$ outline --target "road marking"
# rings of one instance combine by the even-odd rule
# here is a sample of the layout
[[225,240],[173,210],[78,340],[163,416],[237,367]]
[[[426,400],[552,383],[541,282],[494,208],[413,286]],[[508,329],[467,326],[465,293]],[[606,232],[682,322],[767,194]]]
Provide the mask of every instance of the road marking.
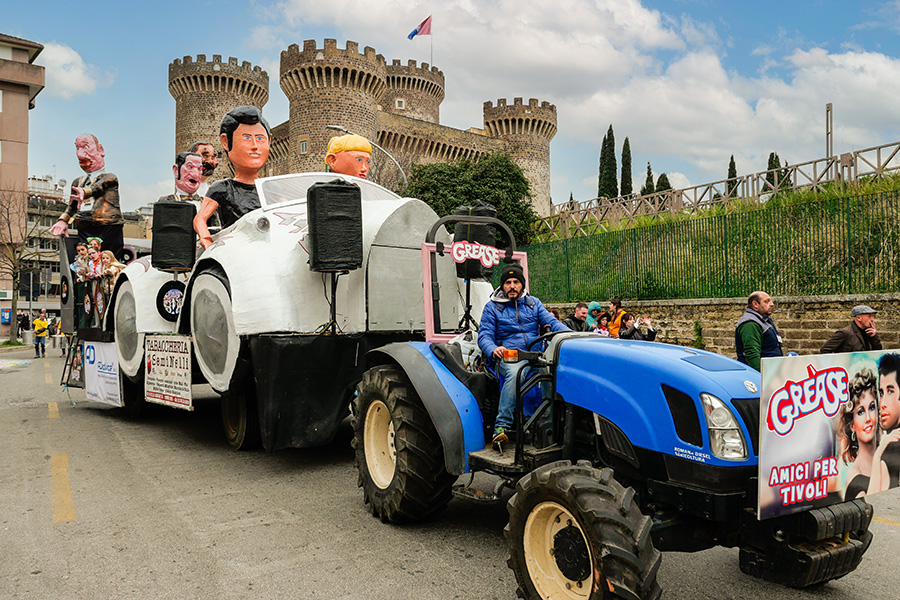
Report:
[[49,373],[45,373],[45,381],[47,384],[51,384],[53,383],[53,379],[52,374],[48,372]]
[[48,361],[44,361],[44,367],[46,368],[50,368],[50,362]]
[[873,520],[883,523],[900,527],[900,521],[896,521],[876,516],[875,517],[874,515]]
[[51,460],[52,486],[52,494],[54,502],[54,513],[53,522],[68,522],[75,521],[76,517],[73,499],[72,498],[68,475],[68,459],[66,453],[57,453],[52,455]]
[[54,419],[55,418],[59,418],[59,413],[58,406],[57,402],[48,402],[48,418]]

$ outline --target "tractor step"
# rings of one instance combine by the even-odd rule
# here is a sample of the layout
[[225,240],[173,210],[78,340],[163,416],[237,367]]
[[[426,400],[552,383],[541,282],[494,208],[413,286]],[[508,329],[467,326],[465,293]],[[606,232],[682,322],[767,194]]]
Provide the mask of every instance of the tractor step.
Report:
[[475,502],[489,504],[493,504],[501,501],[502,499],[499,493],[493,492],[486,492],[469,486],[465,484],[457,484],[452,487],[452,492],[453,496],[462,499]]
[[531,445],[524,445],[523,461],[520,465],[515,463],[515,444],[511,443],[503,446],[502,453],[495,447],[488,443],[484,449],[469,453],[469,468],[475,471],[487,471],[503,476],[513,475],[521,476],[540,466],[561,459],[562,449],[557,444],[546,448],[538,449]]

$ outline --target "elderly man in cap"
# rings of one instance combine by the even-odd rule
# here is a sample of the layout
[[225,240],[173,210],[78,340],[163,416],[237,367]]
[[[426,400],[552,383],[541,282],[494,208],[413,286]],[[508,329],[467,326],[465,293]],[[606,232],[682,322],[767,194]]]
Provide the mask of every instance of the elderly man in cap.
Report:
[[525,277],[522,267],[517,264],[505,266],[500,279],[500,287],[493,292],[483,311],[478,338],[478,345],[486,356],[493,356],[497,362],[497,370],[504,378],[501,390],[498,412],[495,422],[493,443],[501,446],[508,441],[507,433],[513,424],[516,396],[516,379],[520,370],[526,366],[526,362],[506,363],[502,361],[504,350],[509,349],[527,350],[529,344],[539,336],[543,327],[550,326],[551,331],[570,331],[567,327],[549,312],[536,297],[530,296],[525,288]]
[[874,315],[878,312],[866,305],[857,305],[852,308],[851,313],[853,320],[848,326],[838,330],[825,343],[820,350],[820,354],[848,352],[857,352],[883,349],[874,324]]

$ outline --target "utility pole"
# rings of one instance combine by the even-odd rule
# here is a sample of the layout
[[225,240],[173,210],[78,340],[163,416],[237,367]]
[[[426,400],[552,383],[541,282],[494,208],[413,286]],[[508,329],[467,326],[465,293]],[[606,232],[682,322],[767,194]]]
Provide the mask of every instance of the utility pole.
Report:
[[[833,158],[834,154],[833,149],[833,112],[832,103],[827,103],[825,116],[826,118],[825,128],[826,140],[826,158],[829,159]],[[836,165],[832,164],[830,165],[829,170],[836,167]]]

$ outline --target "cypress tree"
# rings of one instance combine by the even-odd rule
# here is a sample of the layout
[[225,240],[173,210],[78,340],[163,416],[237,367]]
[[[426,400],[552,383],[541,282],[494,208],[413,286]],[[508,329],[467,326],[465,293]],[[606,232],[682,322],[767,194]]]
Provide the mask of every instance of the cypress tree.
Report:
[[666,173],[662,173],[658,177],[655,190],[656,192],[660,192],[673,189],[670,183]]
[[624,141],[622,152],[621,178],[620,187],[620,196],[626,196],[633,193],[632,174],[632,162],[629,138],[627,136]]
[[605,151],[601,151],[600,177],[598,193],[600,197],[614,198],[618,196],[618,183],[616,171],[615,139],[612,125],[610,125],[607,133],[604,139]]
[[731,198],[735,197],[738,184],[737,177],[736,165],[733,154],[731,155],[728,170],[727,181],[727,196]]
[[645,182],[641,189],[640,194],[642,196],[651,194],[655,193],[655,188],[654,184],[652,171],[651,166],[648,160],[647,167],[647,173]]
[[603,197],[603,175],[604,165],[607,161],[607,151],[608,147],[607,140],[607,136],[604,136],[601,146],[598,170],[598,188],[597,197]]

